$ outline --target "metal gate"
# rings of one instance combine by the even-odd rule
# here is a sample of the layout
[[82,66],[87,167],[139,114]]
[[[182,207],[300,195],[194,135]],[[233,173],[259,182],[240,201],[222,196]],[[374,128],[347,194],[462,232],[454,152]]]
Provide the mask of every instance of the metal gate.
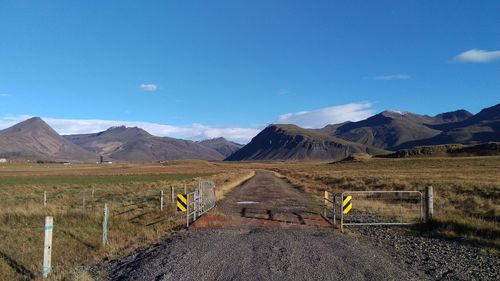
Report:
[[334,227],[339,220],[341,231],[346,226],[377,225],[407,225],[419,223],[424,221],[423,197],[421,191],[410,191],[400,190],[398,191],[348,191],[338,194],[330,194],[326,191],[323,206],[325,218],[332,220]]
[[187,198],[186,222],[186,226],[189,227],[191,220],[193,223],[197,219],[202,215],[212,209],[216,204],[215,189],[215,185],[213,181],[201,181],[195,191],[187,194]]

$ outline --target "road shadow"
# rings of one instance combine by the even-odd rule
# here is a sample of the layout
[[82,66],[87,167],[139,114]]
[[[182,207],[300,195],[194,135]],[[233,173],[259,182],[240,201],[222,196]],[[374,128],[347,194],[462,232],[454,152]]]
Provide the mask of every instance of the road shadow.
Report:
[[[313,212],[309,211],[291,212],[273,212],[273,210],[267,209],[249,208],[241,208],[240,213],[240,217],[250,219],[270,221],[290,224],[307,225],[306,220],[303,214],[317,216],[317,214]],[[279,219],[275,216],[281,217],[290,218],[290,220],[286,219]]]
[[34,273],[29,270],[21,264],[5,253],[0,251],[0,258],[4,259],[9,266],[19,274],[23,276],[23,280],[33,280],[35,276],[34,277]]
[[93,250],[97,250],[99,248],[83,240],[72,233],[66,230],[61,230],[61,233],[66,235],[83,245],[89,249]]

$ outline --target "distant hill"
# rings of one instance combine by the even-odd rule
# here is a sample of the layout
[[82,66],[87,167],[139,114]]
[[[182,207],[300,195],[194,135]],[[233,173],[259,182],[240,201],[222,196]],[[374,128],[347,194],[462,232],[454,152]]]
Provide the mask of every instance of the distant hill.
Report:
[[222,137],[218,137],[220,138],[216,138],[200,141],[197,143],[199,144],[214,150],[220,153],[225,158],[229,156],[243,147],[243,145],[230,141],[229,141]]
[[142,129],[135,127],[131,128],[123,126],[119,127],[114,127],[102,132],[91,134],[71,135],[63,136],[68,140],[88,150],[115,160],[133,162],[151,162],[171,160],[198,159],[207,160],[220,160],[225,157],[215,150],[192,141],[165,137],[160,137],[154,136]]
[[427,157],[431,156],[436,157],[459,156],[493,156],[500,155],[500,143],[496,142],[488,142],[490,143],[475,144],[471,145],[455,144],[451,144],[428,146],[421,146],[405,149],[399,150],[393,153],[381,156],[379,157],[390,158],[421,157]]
[[437,135],[429,138],[410,141],[402,144],[395,149],[400,149],[418,146],[424,146],[444,144],[453,144],[457,143],[462,144],[475,144],[489,142],[500,142],[500,104],[496,105],[482,110],[480,112],[466,119],[456,122],[439,124],[435,125],[430,125],[431,128],[442,131]]
[[452,112],[442,113],[437,115],[433,117],[434,121],[433,123],[442,124],[446,124],[463,121],[473,116],[473,114],[467,111],[462,109],[463,110],[457,110]]
[[453,122],[462,121],[473,115],[465,110],[459,110],[451,112],[439,114],[433,117],[425,115],[420,115],[412,113],[395,111],[385,111],[362,121],[347,123],[337,127],[330,134],[337,137],[351,141],[371,146],[392,150],[401,147],[403,144],[414,141],[428,139],[437,136],[442,132],[439,129],[432,127]]
[[270,125],[253,138],[252,141],[226,159],[228,161],[255,160],[338,160],[343,159],[351,154],[356,153],[383,154],[388,152],[381,149],[374,148],[340,139],[313,130],[301,128],[295,125]]
[[97,161],[98,155],[85,150],[62,137],[40,118],[36,117],[24,121],[4,130],[0,131],[0,158],[32,160],[53,161],[93,162]]
[[432,118],[408,113],[404,113],[393,111],[386,111],[361,121],[348,123],[337,128],[332,135],[343,139],[367,145],[391,150],[395,147],[403,143],[410,141],[429,138],[437,135],[441,132],[426,126],[421,122],[431,122]]

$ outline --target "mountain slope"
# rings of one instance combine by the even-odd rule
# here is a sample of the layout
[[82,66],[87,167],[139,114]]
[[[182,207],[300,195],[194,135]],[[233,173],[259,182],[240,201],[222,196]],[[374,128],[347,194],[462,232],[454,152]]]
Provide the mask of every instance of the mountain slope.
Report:
[[352,122],[336,127],[330,134],[337,137],[351,141],[381,148],[392,150],[407,147],[410,143],[428,139],[435,137],[442,133],[442,127],[469,119],[473,115],[469,112],[464,110],[459,110],[440,114],[433,117],[405,112],[393,111],[385,111],[362,121]]
[[361,153],[380,154],[387,153],[384,150],[365,146],[361,144],[357,144],[320,133],[314,130],[303,129],[295,125],[270,125],[253,138],[251,142],[227,158],[226,161],[257,160],[339,160],[344,158],[353,153]]
[[98,159],[97,155],[86,150],[70,142],[61,136],[40,118],[35,117],[24,121],[4,130],[0,131],[0,157],[4,158],[33,160],[56,161],[71,161],[94,162]]
[[421,139],[426,139],[438,135],[440,131],[428,127],[421,122],[432,122],[432,117],[420,116],[415,114],[403,113],[392,111],[386,111],[361,121],[348,123],[337,128],[333,133],[334,136],[347,140],[370,146],[372,146],[391,150],[394,147],[406,142]]
[[451,123],[460,122],[469,118],[473,116],[473,114],[465,110],[461,109],[462,110],[458,110],[450,112],[442,113],[435,116],[434,117],[434,123],[442,124],[446,124]]
[[488,143],[473,144],[469,145],[457,144],[445,144],[441,145],[419,146],[414,147],[406,149],[402,149],[390,154],[379,156],[385,158],[395,158],[431,156],[436,157],[461,156],[461,157],[472,156],[495,156],[500,155],[500,143],[496,142],[486,142]]
[[238,150],[243,147],[243,145],[230,141],[229,141],[222,137],[211,139],[196,142],[201,145],[209,148],[215,150],[225,157],[229,156]]
[[488,142],[500,142],[500,104],[484,109],[475,115],[462,121],[452,123],[442,124],[438,126],[433,126],[434,128],[442,130],[441,133],[433,137],[421,140],[410,141],[399,146],[398,149],[416,146],[423,146],[443,144],[474,144]]
[[129,128],[123,126],[119,127],[114,127],[102,132],[93,134],[73,135],[64,136],[65,138],[78,145],[84,148],[110,158],[121,161],[140,162],[150,162],[170,160],[192,159],[215,160],[219,160],[224,158],[221,154],[214,150],[192,141],[178,139],[166,137],[156,137],[137,127]]

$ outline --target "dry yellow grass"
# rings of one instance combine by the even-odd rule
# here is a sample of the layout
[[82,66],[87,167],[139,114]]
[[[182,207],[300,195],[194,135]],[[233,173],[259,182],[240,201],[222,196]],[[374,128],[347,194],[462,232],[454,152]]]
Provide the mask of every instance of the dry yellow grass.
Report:
[[[182,193],[186,184],[188,191],[194,190],[199,180],[206,179],[215,180],[216,190],[221,189],[220,195],[251,175],[251,171],[246,169],[226,167],[203,161],[186,162],[182,161],[161,165],[122,165],[114,166],[76,165],[70,168],[54,165],[25,165],[3,166],[0,170],[0,199],[2,203],[0,210],[0,280],[21,280],[31,277],[40,279],[43,244],[43,225],[45,216],[50,215],[54,217],[53,257],[52,262],[53,272],[48,280],[90,280],[90,275],[86,271],[87,266],[100,260],[108,260],[128,253],[141,246],[149,244],[182,225],[184,216],[176,212],[174,205],[170,203],[170,186],[177,186],[176,193]],[[108,204],[110,210],[109,227],[109,246],[101,247],[101,232],[102,208],[104,203]],[[159,211],[160,190],[164,190],[164,212]],[[48,191],[48,207],[43,206],[43,191]],[[85,196],[85,210],[83,206],[83,196]]]
[[255,168],[265,168],[270,169],[284,176],[296,186],[316,196],[317,202],[321,202],[323,191],[338,192],[349,190],[417,190],[424,191],[425,185],[432,185],[434,189],[435,222],[426,228],[420,229],[427,235],[435,235],[469,242],[497,252],[500,247],[500,227],[498,217],[500,210],[500,156],[493,157],[477,157],[382,159],[375,158],[368,162],[308,163],[256,163],[250,164]]
[[[266,169],[286,178],[293,184],[312,195],[320,205],[323,191],[338,192],[349,190],[422,190],[429,184],[435,187],[435,222],[425,229],[420,229],[427,235],[435,235],[474,243],[488,249],[498,250],[500,233],[499,221],[500,157],[375,159],[364,162],[342,162],[333,164],[313,162],[301,162],[213,163],[202,161],[182,161],[159,165],[118,165],[114,166],[76,165],[70,168],[57,165],[0,165],[0,264],[1,280],[22,280],[22,275],[16,270],[33,274],[36,278],[40,278],[43,240],[42,228],[45,215],[53,215],[55,221],[52,280],[89,280],[90,276],[85,271],[89,264],[127,254],[138,247],[146,245],[168,234],[182,223],[183,216],[176,213],[173,204],[166,204],[164,212],[159,211],[159,190],[165,190],[165,203],[169,202],[169,185],[183,187],[185,183],[192,192],[200,179],[213,179],[217,185],[216,194],[219,199],[224,197],[231,189],[252,176],[255,169]],[[109,236],[110,246],[100,247],[102,206],[106,201],[110,207]],[[48,208],[43,208],[43,190],[49,191]],[[86,211],[82,209],[84,191],[86,198]],[[94,200],[90,194],[95,189]],[[367,203],[366,208],[374,207]]]

